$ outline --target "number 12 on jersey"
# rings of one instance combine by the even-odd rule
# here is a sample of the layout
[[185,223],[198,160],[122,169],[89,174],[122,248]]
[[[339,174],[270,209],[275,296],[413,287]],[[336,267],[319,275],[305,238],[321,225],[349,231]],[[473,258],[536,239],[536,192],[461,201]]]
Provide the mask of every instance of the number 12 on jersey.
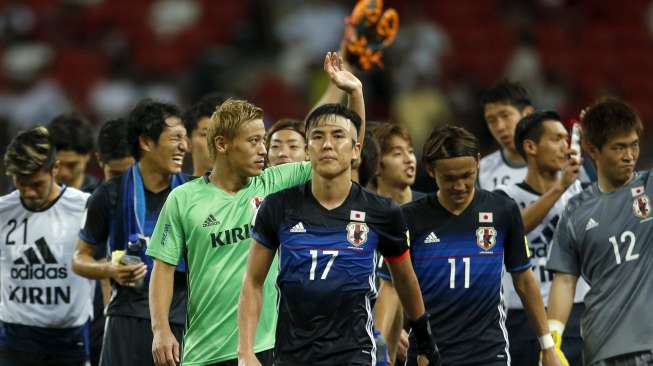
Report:
[[[339,253],[337,250],[325,250],[320,253],[323,255],[331,255],[325,268],[320,277],[321,280],[325,280],[335,260]],[[311,258],[312,256],[311,267],[309,277],[310,280],[315,280],[315,273],[317,266],[318,252],[321,251],[315,250],[310,250]]]

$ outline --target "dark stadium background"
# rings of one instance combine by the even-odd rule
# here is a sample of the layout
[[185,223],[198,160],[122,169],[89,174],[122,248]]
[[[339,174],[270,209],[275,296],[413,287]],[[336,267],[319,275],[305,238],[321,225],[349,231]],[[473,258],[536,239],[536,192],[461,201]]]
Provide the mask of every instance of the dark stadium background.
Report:
[[[208,92],[221,91],[242,96],[265,108],[267,125],[281,117],[303,117],[325,87],[326,80],[321,68],[324,52],[338,48],[344,25],[343,19],[351,10],[355,1],[236,0],[0,0],[0,153],[16,131],[37,123],[46,123],[58,113],[76,110],[97,126],[108,119],[125,113],[144,95],[174,102],[184,108]],[[400,12],[401,24],[397,40],[384,57],[384,69],[364,75],[368,120],[389,120],[404,124],[412,131],[417,149],[434,124],[459,122],[482,139],[484,153],[496,148],[483,120],[478,103],[479,91],[505,77],[521,82],[529,89],[538,107],[557,109],[565,119],[577,116],[580,109],[602,94],[622,97],[639,111],[647,129],[638,168],[650,168],[653,155],[650,120],[653,116],[653,3],[645,0],[612,1],[548,0],[439,0],[405,1],[385,1]],[[7,188],[3,180],[0,193]]]

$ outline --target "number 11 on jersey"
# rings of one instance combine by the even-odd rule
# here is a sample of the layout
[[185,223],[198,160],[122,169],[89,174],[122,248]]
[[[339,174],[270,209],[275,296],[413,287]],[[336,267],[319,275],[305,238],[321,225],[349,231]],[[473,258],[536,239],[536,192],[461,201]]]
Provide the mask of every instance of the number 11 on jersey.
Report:
[[[469,288],[470,280],[470,257],[463,257],[462,260],[464,264],[464,288]],[[450,289],[455,289],[456,271],[456,258],[449,258],[448,261],[450,265]]]

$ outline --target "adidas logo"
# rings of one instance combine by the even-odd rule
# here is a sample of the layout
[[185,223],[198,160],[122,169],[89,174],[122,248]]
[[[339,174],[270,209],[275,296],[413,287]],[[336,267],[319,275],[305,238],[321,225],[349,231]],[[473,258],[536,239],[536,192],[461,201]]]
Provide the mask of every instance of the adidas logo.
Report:
[[435,243],[439,243],[440,241],[440,240],[434,232],[431,232],[426,238],[424,241],[425,244]]
[[304,227],[302,222],[299,222],[299,223],[292,227],[290,230],[291,233],[305,233],[306,231]]
[[11,267],[10,275],[12,279],[30,280],[35,279],[63,279],[67,278],[67,268],[65,265],[60,267],[52,266],[59,263],[54,256],[45,239],[42,237],[35,241],[36,249],[33,247],[28,248],[24,251],[22,256],[14,260],[13,264],[19,267]]
[[33,247],[26,249],[23,253],[25,258],[21,257],[16,259],[13,263],[17,265],[22,265],[27,264],[31,265],[44,264],[56,264],[57,262],[46,241],[43,237],[35,241],[36,247],[41,256],[43,261],[40,260]]
[[585,231],[588,231],[598,226],[598,223],[592,218],[590,218],[586,226]]
[[219,223],[219,221],[213,216],[215,215],[210,214],[206,219],[203,224],[202,227],[207,227],[220,224]]

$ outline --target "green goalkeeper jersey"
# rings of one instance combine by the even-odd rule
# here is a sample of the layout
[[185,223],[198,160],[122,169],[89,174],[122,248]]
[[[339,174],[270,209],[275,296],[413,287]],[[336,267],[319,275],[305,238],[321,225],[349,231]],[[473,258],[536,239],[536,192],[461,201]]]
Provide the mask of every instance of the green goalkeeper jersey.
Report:
[[[189,285],[187,327],[183,342],[182,365],[205,365],[237,358],[238,333],[237,318],[238,301],[251,240],[250,225],[256,210],[266,195],[308,181],[311,174],[310,162],[279,165],[265,170],[261,175],[250,179],[249,184],[232,196],[216,186],[205,176],[178,187],[171,192],[160,214],[146,253],[154,258],[172,265],[177,265],[182,259],[186,260]],[[264,351],[274,347],[277,317],[275,284],[278,266],[273,263],[263,289],[263,304],[255,339],[254,352]]]

